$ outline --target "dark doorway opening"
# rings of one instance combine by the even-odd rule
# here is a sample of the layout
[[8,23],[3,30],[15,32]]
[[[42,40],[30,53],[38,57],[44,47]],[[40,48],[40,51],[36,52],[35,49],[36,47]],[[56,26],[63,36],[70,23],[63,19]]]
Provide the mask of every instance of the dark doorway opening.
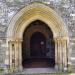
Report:
[[33,59],[34,57],[37,58],[45,57],[46,55],[46,40],[45,36],[41,33],[39,32],[37,32],[33,34],[30,40],[30,54]]
[[55,44],[53,38],[53,34],[51,30],[44,22],[38,20],[33,22],[27,27],[27,28],[24,32],[23,38],[22,49],[22,62],[23,68],[38,68],[43,67],[41,68],[50,67],[54,68],[55,64]]

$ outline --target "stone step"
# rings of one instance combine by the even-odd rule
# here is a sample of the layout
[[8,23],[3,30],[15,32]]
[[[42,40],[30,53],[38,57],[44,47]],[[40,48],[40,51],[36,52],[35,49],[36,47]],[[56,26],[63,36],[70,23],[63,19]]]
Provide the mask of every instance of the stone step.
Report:
[[24,70],[20,72],[16,72],[11,74],[6,74],[9,75],[67,75],[67,73],[64,73],[60,71],[58,71],[52,68],[28,68],[24,69]]
[[4,74],[7,75],[75,75],[75,74],[71,73],[39,73],[35,74]]

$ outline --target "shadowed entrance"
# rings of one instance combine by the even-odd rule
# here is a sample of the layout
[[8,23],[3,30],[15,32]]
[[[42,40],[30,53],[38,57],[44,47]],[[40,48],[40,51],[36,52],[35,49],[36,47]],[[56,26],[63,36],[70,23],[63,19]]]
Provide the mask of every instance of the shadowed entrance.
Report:
[[33,22],[27,27],[27,28],[24,33],[23,37],[22,50],[22,62],[23,68],[41,68],[42,67],[43,68],[48,67],[52,67],[52,69],[55,65],[55,44],[53,39],[53,35],[52,32],[48,26],[47,28],[47,26],[44,22],[37,20]]
[[30,40],[30,49],[31,57],[42,58],[40,57],[45,57],[46,55],[46,40],[45,36],[41,33],[39,32],[35,32],[32,36]]

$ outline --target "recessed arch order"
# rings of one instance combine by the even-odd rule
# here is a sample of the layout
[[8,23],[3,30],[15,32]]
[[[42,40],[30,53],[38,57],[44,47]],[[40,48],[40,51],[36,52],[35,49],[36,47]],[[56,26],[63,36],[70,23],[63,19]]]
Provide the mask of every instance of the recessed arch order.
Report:
[[31,22],[36,20],[40,20],[44,22],[52,29],[54,36],[55,37],[59,36],[68,37],[67,27],[66,26],[62,20],[61,17],[58,16],[56,12],[49,7],[43,4],[39,3],[34,3],[32,4],[28,6],[27,6],[20,11],[14,16],[9,25],[7,33],[7,37],[13,37],[18,38],[16,37],[22,38],[23,33],[25,29]]
[[[7,32],[7,40],[8,44],[10,42],[12,48],[12,44],[14,44],[14,47],[17,47],[14,49],[20,49],[20,50],[17,51],[21,52],[21,47],[21,45],[17,45],[17,44],[22,42],[19,42],[23,40],[23,33],[24,31],[31,22],[38,20],[42,21],[47,24],[50,29],[51,27],[51,29],[53,33],[53,39],[54,37],[56,47],[55,48],[55,53],[56,59],[55,57],[56,66],[60,69],[64,69],[63,66],[63,64],[65,68],[66,67],[68,62],[67,63],[67,58],[66,51],[67,47],[66,49],[68,42],[68,30],[65,24],[60,16],[53,10],[51,10],[53,9],[49,7],[44,4],[35,2],[36,3],[33,3],[25,7],[16,14],[12,19],[9,25]],[[15,64],[16,66],[18,62],[19,65],[19,68],[23,67],[21,66],[21,58],[22,60],[21,56],[21,53],[20,54],[20,58],[18,58],[16,55],[16,60],[17,58],[20,59],[20,61],[17,62],[15,59]],[[13,61],[12,60],[12,57],[10,56],[9,60]],[[63,52],[63,54],[61,57],[61,53]],[[11,64],[12,64],[12,62],[8,62]],[[12,53],[12,49],[11,48],[11,53]],[[58,58],[59,56],[59,60],[58,62]],[[7,46],[10,47],[10,45]],[[58,48],[57,46],[58,43]],[[64,53],[63,51],[64,48]],[[58,52],[59,54],[56,53]],[[63,45],[63,49],[62,47]],[[65,60],[65,64],[64,62]],[[11,67],[12,69],[12,66]]]

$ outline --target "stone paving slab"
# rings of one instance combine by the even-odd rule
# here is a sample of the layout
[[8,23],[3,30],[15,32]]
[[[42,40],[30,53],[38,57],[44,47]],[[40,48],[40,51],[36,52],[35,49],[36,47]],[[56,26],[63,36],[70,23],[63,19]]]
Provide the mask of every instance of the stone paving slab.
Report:
[[41,73],[39,74],[4,74],[7,75],[75,75],[75,73]]
[[29,69],[27,68],[23,70],[24,71],[12,73],[6,74],[4,75],[75,75],[75,73],[71,73],[63,72],[65,73],[61,72],[58,72],[57,70],[50,68],[33,68]]

